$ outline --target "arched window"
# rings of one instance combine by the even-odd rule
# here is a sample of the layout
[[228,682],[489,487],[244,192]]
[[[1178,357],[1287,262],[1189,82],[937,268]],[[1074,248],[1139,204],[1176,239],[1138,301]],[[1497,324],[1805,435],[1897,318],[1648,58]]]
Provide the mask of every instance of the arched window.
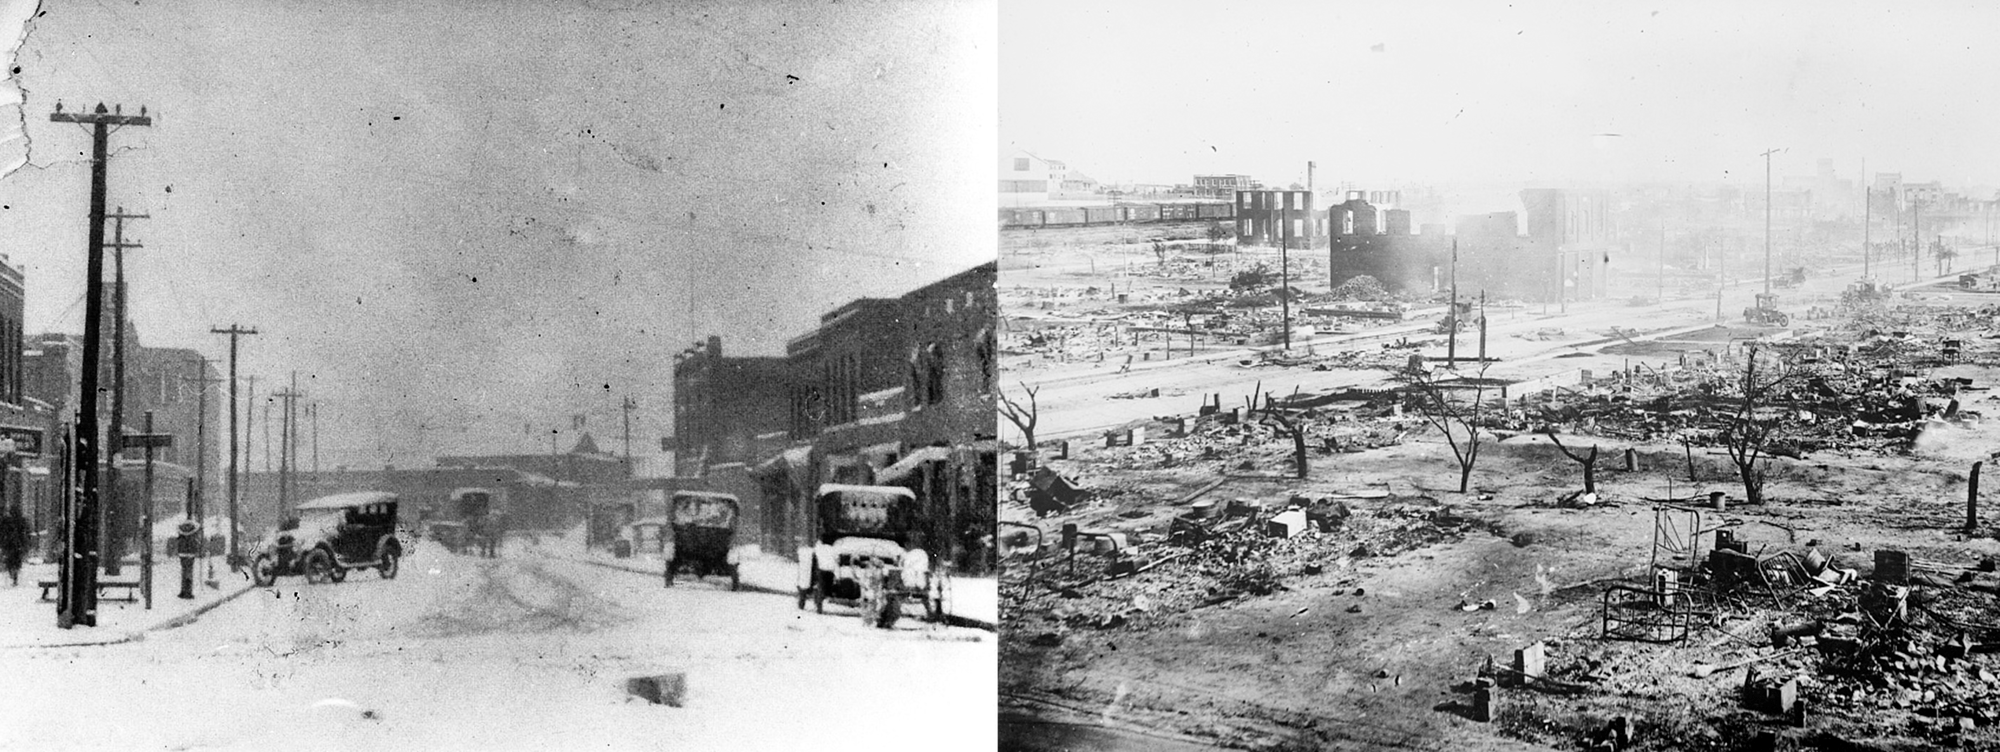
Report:
[[991,393],[997,380],[995,357],[996,344],[994,331],[990,327],[981,329],[975,336],[976,355],[980,372],[980,394]]
[[945,383],[945,362],[943,346],[938,343],[931,343],[925,349],[925,368],[927,401],[934,404],[944,401]]

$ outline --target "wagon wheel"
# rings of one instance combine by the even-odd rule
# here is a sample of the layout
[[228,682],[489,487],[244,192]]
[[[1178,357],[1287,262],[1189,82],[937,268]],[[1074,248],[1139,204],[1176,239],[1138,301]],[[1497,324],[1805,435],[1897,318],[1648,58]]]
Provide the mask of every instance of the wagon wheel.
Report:
[[393,551],[385,551],[377,568],[378,572],[382,579],[394,579],[399,572],[400,562],[399,552]]

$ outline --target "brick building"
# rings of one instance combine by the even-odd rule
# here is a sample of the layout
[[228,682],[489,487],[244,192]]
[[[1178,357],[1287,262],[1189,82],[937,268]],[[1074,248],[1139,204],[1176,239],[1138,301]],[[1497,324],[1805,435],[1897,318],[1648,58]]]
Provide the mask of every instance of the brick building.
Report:
[[1253,190],[1262,188],[1262,183],[1247,175],[1237,174],[1223,174],[1221,175],[1194,175],[1193,180],[1192,192],[1195,198],[1233,200],[1237,191],[1244,190]]
[[674,411],[676,476],[698,477],[706,466],[728,463],[749,463],[760,459],[759,442],[780,441],[788,425],[787,359],[780,357],[725,357],[721,337],[711,336],[701,345],[682,352],[674,365]]
[[791,445],[755,467],[764,492],[766,547],[789,552],[810,541],[814,525],[811,497],[820,482],[893,484],[911,486],[926,507],[925,545],[963,570],[984,571],[992,566],[989,543],[997,491],[995,428],[997,263],[987,263],[893,299],[858,299],[822,316],[819,328],[789,342]]
[[1324,236],[1323,223],[1316,219],[1311,192],[1304,190],[1237,190],[1234,197],[1238,245],[1269,246],[1284,242],[1291,248],[1311,248],[1315,238]]

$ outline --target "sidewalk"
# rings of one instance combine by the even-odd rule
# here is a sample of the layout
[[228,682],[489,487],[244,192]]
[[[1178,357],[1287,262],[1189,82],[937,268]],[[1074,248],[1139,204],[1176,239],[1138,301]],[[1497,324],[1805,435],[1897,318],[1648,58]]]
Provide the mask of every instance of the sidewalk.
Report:
[[[946,613],[964,626],[997,631],[998,599],[996,578],[952,576],[947,579]],[[621,559],[602,549],[585,550],[579,537],[567,535],[560,538],[545,535],[535,550],[545,555],[663,579],[664,562],[658,554],[647,553]],[[795,597],[798,564],[784,557],[756,551],[739,564],[740,589]],[[676,582],[696,583],[692,575],[682,575]],[[509,545],[532,545],[518,539],[509,539]],[[707,581],[727,586],[726,581],[712,577]]]
[[[155,562],[152,610],[146,610],[143,596],[131,602],[100,597],[95,627],[77,626],[70,629],[57,628],[56,593],[52,590],[48,601],[39,600],[41,589],[36,582],[57,579],[56,565],[32,561],[22,568],[19,587],[11,587],[0,581],[0,648],[43,648],[114,644],[143,639],[146,632],[182,626],[211,609],[253,589],[246,575],[229,572],[219,557],[214,558],[217,588],[209,588],[203,581],[207,575],[207,566],[198,566],[193,600],[179,600],[179,565],[177,561]],[[117,579],[137,580],[139,567],[128,563]]]

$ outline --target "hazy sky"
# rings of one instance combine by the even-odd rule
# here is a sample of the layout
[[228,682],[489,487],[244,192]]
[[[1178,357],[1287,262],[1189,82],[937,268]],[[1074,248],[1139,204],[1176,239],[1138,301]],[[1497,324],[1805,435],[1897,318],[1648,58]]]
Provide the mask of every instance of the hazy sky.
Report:
[[146,248],[128,254],[133,316],[146,344],[227,352],[209,326],[242,323],[263,333],[245,340],[244,368],[270,384],[295,368],[308,395],[324,403],[322,462],[423,464],[434,452],[547,451],[547,427],[571,428],[569,415],[586,412],[601,447],[617,448],[620,398],[639,399],[638,444],[655,446],[669,430],[672,354],[712,332],[735,354],[777,355],[821,313],[857,296],[892,296],[993,258],[991,144],[995,142],[996,13],[991,2],[451,2],[44,2],[18,57],[27,139],[0,143],[0,163],[29,162],[0,183],[0,248],[28,271],[28,331],[81,331],[89,137],[79,126],[48,122],[53,104],[149,106],[156,125],[114,133],[109,201],[154,218],[129,225]]
[[1811,174],[1819,157],[1833,158],[1842,177],[1854,177],[1864,156],[1870,172],[1901,171],[1907,179],[1991,186],[2000,172],[2000,104],[1988,79],[2000,64],[2000,5],[1976,2],[1688,2],[1665,3],[1509,2],[1087,3],[1011,0],[1001,5],[1001,145],[1060,159],[1102,181],[1185,183],[1197,172],[1245,172],[1271,183],[1304,182],[1307,159],[1319,163],[1316,184],[1454,181],[1502,182],[1763,180],[1763,151],[1777,146],[1776,174]]

